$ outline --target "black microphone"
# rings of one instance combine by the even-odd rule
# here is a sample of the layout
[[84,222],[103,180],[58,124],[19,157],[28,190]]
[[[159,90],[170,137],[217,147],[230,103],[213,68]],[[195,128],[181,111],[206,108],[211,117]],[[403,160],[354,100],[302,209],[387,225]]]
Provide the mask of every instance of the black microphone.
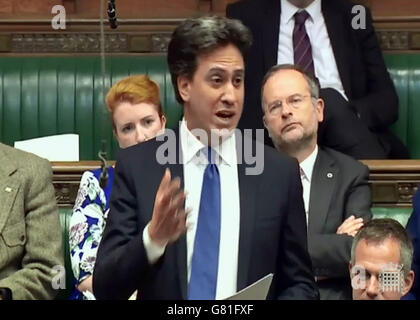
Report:
[[108,170],[108,166],[106,160],[107,155],[106,152],[106,141],[104,140],[102,140],[102,149],[98,152],[98,156],[101,160],[101,168],[100,183],[100,187],[104,190],[107,185],[109,177]]
[[118,25],[117,21],[116,12],[115,0],[109,0],[108,5],[108,12],[107,10],[109,22],[112,29],[116,29]]

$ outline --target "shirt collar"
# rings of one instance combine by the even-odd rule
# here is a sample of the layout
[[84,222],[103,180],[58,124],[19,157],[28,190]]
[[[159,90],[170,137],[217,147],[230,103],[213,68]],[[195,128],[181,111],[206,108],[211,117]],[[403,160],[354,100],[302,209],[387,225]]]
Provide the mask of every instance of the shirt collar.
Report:
[[[181,146],[183,155],[184,163],[188,163],[195,157],[199,156],[201,150],[206,147],[201,141],[196,138],[188,128],[186,124],[185,118],[183,118],[181,122],[180,128]],[[224,139],[221,144],[212,148],[224,162],[230,166],[237,165],[236,156],[236,143],[235,134],[231,134],[228,138]]]
[[[286,24],[290,22],[293,18],[296,13],[297,12],[301,10],[301,9],[295,6],[286,0],[281,0],[281,18]],[[320,17],[322,15],[321,6],[321,0],[316,0],[313,2],[307,7],[305,9],[308,13],[310,16],[309,20],[310,19],[313,21],[317,21]]]
[[310,183],[312,176],[312,174],[315,162],[317,157],[318,151],[318,147],[316,144],[314,151],[304,160],[300,163],[300,164],[301,169]]

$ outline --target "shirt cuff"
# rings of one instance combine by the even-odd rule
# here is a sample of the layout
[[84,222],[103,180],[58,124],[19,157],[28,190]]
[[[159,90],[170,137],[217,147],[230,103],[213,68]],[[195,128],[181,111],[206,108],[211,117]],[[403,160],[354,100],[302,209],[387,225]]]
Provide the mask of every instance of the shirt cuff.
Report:
[[149,234],[149,227],[150,223],[144,228],[143,235],[143,242],[146,252],[149,264],[153,264],[156,263],[159,258],[164,254],[166,248],[166,244],[165,246],[161,246],[153,242]]

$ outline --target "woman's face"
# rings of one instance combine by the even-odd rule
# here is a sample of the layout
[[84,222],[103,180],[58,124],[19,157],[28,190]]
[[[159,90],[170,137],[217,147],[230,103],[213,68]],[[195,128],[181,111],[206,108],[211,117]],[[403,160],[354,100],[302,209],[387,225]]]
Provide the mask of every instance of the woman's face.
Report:
[[158,107],[151,103],[144,102],[137,104],[132,104],[128,102],[123,102],[116,106],[113,114],[113,118],[115,126],[114,132],[121,148],[125,148],[155,137],[159,132],[159,131],[164,129],[166,124],[166,120],[164,116],[160,117],[158,113]]

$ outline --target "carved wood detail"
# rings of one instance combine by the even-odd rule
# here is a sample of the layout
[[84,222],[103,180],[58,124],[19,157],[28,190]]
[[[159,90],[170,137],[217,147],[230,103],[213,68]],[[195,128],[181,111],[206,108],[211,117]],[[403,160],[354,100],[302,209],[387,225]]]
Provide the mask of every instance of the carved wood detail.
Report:
[[[372,196],[373,206],[386,207],[411,207],[413,196],[417,191],[420,183],[420,160],[405,160],[401,161],[395,160],[364,160],[362,162],[369,166],[370,170],[369,182],[372,189]],[[81,162],[53,162],[53,182],[56,192],[56,199],[60,207],[73,207],[76,197],[81,177],[84,171],[96,169],[100,167],[100,162],[96,161],[85,161]]]

